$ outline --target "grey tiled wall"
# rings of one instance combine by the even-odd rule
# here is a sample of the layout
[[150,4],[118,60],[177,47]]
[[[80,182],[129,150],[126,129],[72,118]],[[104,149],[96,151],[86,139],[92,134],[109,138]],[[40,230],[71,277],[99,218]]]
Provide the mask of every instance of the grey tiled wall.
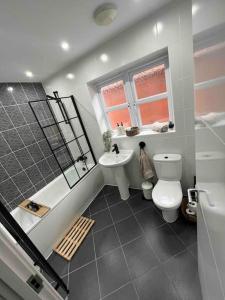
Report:
[[[36,99],[41,99],[45,98],[45,93],[41,83],[0,83],[0,199],[5,205],[10,212],[13,209],[24,199],[28,198],[42,188],[60,174],[60,170],[42,133],[29,106],[28,101]],[[8,91],[8,87],[12,87],[14,91]]]

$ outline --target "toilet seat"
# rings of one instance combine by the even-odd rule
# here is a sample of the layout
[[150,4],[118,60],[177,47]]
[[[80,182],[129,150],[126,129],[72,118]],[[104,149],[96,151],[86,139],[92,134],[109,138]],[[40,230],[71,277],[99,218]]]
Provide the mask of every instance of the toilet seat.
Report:
[[180,181],[170,181],[158,180],[157,184],[156,185],[153,190],[152,195],[153,201],[157,207],[161,209],[162,210],[172,210],[176,209],[180,206],[182,199],[182,191]]

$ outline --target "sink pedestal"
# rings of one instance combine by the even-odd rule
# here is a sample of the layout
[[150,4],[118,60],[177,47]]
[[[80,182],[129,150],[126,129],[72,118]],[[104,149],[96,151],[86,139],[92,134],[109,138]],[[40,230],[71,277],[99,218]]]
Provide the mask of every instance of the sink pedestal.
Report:
[[123,200],[127,200],[130,196],[129,190],[129,186],[127,178],[125,173],[124,168],[123,166],[119,166],[114,168],[113,167],[113,171],[116,182],[119,189],[121,199]]
[[120,150],[117,154],[110,152],[106,152],[100,157],[99,161],[100,165],[101,165],[107,168],[111,168],[112,171],[118,187],[119,188],[120,196],[122,200],[126,200],[130,197],[129,190],[129,186],[127,178],[124,169],[124,165],[128,164],[131,160],[134,152],[133,150]]

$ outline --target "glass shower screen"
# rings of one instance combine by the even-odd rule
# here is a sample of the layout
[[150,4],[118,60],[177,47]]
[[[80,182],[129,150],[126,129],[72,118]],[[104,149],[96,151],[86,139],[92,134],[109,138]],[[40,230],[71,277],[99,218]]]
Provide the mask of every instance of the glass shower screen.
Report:
[[29,104],[43,133],[60,168],[68,184],[71,188],[78,182],[97,164],[86,132],[75,100],[74,96],[64,97],[59,97],[57,92],[53,92],[55,97],[47,96],[47,99],[30,101]]

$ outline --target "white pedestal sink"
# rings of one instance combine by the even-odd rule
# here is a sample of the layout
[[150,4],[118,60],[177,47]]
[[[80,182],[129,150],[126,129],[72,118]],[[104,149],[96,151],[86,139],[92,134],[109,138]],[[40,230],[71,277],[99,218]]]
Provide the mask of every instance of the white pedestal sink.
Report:
[[129,190],[129,186],[127,178],[124,169],[124,165],[128,163],[132,158],[134,151],[132,150],[118,150],[121,152],[118,154],[111,152],[107,152],[102,155],[99,160],[99,164],[107,168],[111,168],[114,174],[115,179],[119,189],[120,195],[122,200],[126,200],[130,197]]

